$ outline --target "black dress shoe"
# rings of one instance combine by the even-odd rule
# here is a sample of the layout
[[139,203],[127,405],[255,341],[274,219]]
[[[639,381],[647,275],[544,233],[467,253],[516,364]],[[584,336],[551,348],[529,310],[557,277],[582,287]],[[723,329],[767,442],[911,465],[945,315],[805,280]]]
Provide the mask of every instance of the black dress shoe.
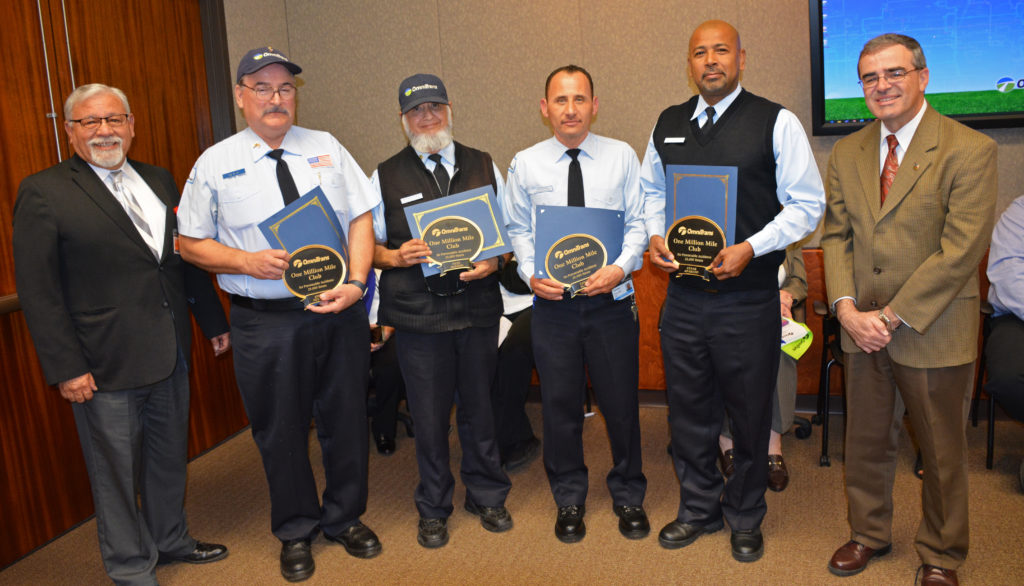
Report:
[[493,532],[498,533],[510,530],[513,526],[513,521],[508,511],[505,506],[491,507],[480,506],[467,497],[464,507],[469,512],[480,517],[481,525],[487,530]]
[[768,457],[769,474],[767,487],[774,492],[781,492],[788,486],[789,480],[789,473],[782,455],[770,455]]
[[534,436],[525,441],[518,444],[511,450],[503,462],[506,472],[513,472],[525,467],[539,456],[541,443],[539,439]]
[[355,557],[365,559],[374,557],[382,552],[382,545],[374,532],[360,522],[358,522],[345,530],[335,537],[324,532],[324,536],[329,540],[341,544],[349,554]]
[[306,580],[314,573],[315,565],[310,546],[310,538],[283,541],[280,559],[281,574],[288,582],[296,582]]
[[670,549],[677,549],[689,545],[702,535],[716,532],[722,529],[724,526],[723,520],[719,519],[704,525],[683,522],[676,520],[669,523],[659,532],[659,543],[663,548]]
[[228,553],[226,546],[218,544],[206,543],[197,541],[192,551],[183,555],[172,555],[160,553],[158,559],[158,564],[164,564],[174,562],[182,562],[194,564],[200,564],[214,562],[227,557]]
[[444,546],[448,543],[449,537],[447,529],[447,519],[443,518],[420,518],[418,526],[418,534],[417,539],[419,544],[426,548],[439,548]]
[[629,539],[641,539],[647,536],[650,531],[650,525],[646,514],[644,510],[641,506],[616,506],[612,508],[614,512],[619,518],[619,529],[621,534]]
[[744,562],[753,562],[758,560],[762,557],[764,550],[763,536],[760,528],[749,530],[733,530],[731,537],[732,555],[737,561]]
[[570,505],[559,508],[555,528],[555,533],[557,538],[564,543],[575,543],[581,541],[584,537],[586,533],[586,527],[583,519],[585,512],[585,505]]
[[378,453],[385,455],[389,455],[393,454],[396,448],[395,437],[389,437],[384,434],[374,434],[374,439]]

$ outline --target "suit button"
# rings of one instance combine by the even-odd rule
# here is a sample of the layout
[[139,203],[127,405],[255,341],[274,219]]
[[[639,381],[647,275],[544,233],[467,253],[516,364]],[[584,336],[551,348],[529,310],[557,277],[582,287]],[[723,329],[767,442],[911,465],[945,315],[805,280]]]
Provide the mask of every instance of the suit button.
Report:
[[[164,308],[168,308],[169,306],[169,302],[165,301],[162,303],[162,307]],[[873,304],[874,306],[874,301]]]
[[876,308],[878,305],[877,301],[872,301],[871,300],[870,305],[872,308]]
[[878,267],[874,267],[873,269],[873,273],[876,274],[876,275],[881,273],[882,271],[882,269]]

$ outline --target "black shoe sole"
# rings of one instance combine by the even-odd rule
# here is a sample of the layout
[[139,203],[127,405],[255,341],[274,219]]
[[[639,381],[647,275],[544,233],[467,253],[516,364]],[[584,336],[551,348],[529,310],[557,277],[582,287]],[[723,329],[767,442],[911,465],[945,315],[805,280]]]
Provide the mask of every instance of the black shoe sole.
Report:
[[697,533],[688,539],[679,541],[669,540],[665,540],[659,534],[659,544],[666,549],[678,549],[690,545],[700,537],[706,535],[714,533],[724,528],[724,524],[721,520],[717,522],[710,524],[704,527],[701,532]]
[[286,573],[282,571],[282,576],[286,581],[291,582],[299,582],[304,581],[311,577],[314,573],[315,567],[307,571],[292,573]]
[[438,540],[430,540],[426,539],[422,536],[418,535],[417,538],[418,543],[423,547],[429,549],[435,549],[443,547],[448,544],[449,538],[447,534],[442,539]]
[[835,568],[830,564],[827,566],[829,571],[834,575],[841,577],[849,577],[863,572],[871,562],[878,558],[886,555],[891,552],[891,544],[876,551],[867,561],[864,565],[859,568],[852,570],[844,570]]
[[563,543],[569,544],[581,542],[587,533],[584,525],[579,531],[573,533],[567,534],[560,534],[556,531],[556,538]]
[[735,560],[741,562],[745,563],[754,562],[758,560],[763,556],[764,552],[764,545],[760,549],[755,552],[748,554],[741,553],[734,550],[732,551],[732,555]]

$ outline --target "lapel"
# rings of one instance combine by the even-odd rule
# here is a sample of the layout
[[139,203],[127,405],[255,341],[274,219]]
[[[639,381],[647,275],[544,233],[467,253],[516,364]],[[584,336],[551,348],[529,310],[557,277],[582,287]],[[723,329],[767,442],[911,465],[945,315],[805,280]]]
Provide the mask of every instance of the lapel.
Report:
[[925,112],[900,165],[884,205],[882,206],[876,219],[880,219],[897,208],[900,204],[910,193],[920,178],[934,162],[938,152],[939,132],[939,114],[928,105]]
[[[176,216],[176,211],[179,200],[179,193],[168,190],[169,186],[161,180],[151,171],[151,167],[129,160],[133,168],[157,196],[165,206],[165,226],[162,252],[161,265],[173,251],[173,237],[177,229]],[[151,252],[147,245],[146,250]]]
[[873,220],[877,222],[880,217],[880,189],[879,148],[881,123],[876,121],[865,131],[860,145],[861,153],[856,162],[858,177],[867,206],[871,211]]
[[70,160],[71,179],[94,204],[123,232],[125,236],[143,250],[148,257],[155,260],[152,251],[139,234],[137,229],[125,210],[91,167],[75,153]]

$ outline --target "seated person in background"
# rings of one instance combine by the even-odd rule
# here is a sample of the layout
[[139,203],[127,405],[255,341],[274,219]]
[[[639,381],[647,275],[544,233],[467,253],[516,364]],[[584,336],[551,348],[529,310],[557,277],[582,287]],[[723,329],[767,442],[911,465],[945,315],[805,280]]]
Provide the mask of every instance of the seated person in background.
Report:
[[[768,461],[769,471],[768,488],[779,493],[788,486],[789,474],[782,455],[781,435],[788,432],[793,427],[797,384],[797,360],[781,351],[779,369],[773,399],[771,431],[768,450]],[[807,295],[806,273],[800,242],[788,247],[784,263],[779,268],[781,316],[801,323],[805,323],[805,310],[803,303]],[[727,416],[720,439],[720,462],[724,476],[728,479],[733,473],[732,450],[733,444]]]
[[[1024,268],[1024,195],[1012,202],[998,221],[993,232],[988,261],[987,275],[990,282],[988,300],[993,308],[990,332],[984,349],[989,380],[984,388],[1004,409],[1010,416],[1019,421],[1024,421],[1024,363],[1020,359],[1020,351],[1024,346]],[[1021,490],[1024,490],[1024,461],[1021,462],[1020,473]]]
[[500,274],[500,282],[504,314],[501,320],[499,334],[498,366],[492,390],[492,400],[500,458],[505,470],[510,472],[523,468],[537,457],[540,451],[540,441],[535,435],[525,410],[534,364],[531,340],[532,292],[517,272],[518,264],[513,258],[506,262]]
[[371,271],[368,280],[368,290],[364,298],[367,308],[371,334],[370,345],[371,354],[370,387],[372,394],[368,399],[368,415],[371,419],[370,428],[378,453],[388,455],[394,453],[396,446],[396,426],[399,419],[403,421],[408,437],[414,437],[411,418],[408,414],[400,413],[398,407],[400,402],[405,396],[405,386],[398,363],[394,344],[390,342],[394,331],[394,327],[377,325],[377,311],[379,303],[379,290],[376,284],[376,271]]

